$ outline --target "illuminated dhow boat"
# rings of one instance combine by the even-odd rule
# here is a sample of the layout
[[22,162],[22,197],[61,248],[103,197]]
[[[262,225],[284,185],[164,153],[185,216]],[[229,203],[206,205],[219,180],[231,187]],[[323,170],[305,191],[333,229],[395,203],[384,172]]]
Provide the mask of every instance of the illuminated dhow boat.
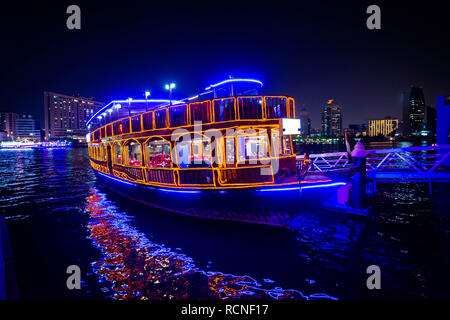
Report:
[[181,100],[149,99],[136,100],[132,99],[112,101],[92,116],[86,124],[90,132],[87,137],[91,165],[102,184],[126,197],[152,206],[179,213],[218,219],[227,219],[281,225],[288,223],[291,210],[296,211],[297,206],[292,204],[299,196],[299,180],[297,176],[296,157],[293,151],[291,135],[300,133],[300,121],[295,119],[294,99],[288,96],[258,95],[258,91],[262,86],[261,81],[249,79],[229,79],[208,87],[201,94]]

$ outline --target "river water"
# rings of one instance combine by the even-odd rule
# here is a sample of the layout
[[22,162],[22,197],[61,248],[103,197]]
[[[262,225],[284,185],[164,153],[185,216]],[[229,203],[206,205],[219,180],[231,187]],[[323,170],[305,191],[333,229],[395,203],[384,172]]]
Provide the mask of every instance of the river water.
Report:
[[[412,183],[378,184],[373,214],[367,217],[338,214],[312,209],[304,213],[295,230],[234,222],[216,221],[177,215],[130,202],[102,189],[88,163],[87,149],[74,148],[58,150],[0,150],[0,214],[6,217],[12,244],[16,276],[21,297],[27,299],[318,299],[365,299],[450,298],[448,270],[450,263],[450,207],[448,197],[449,187],[447,183],[434,183],[431,196],[428,184]],[[68,290],[66,284],[68,265],[78,265],[82,273],[82,290]],[[381,290],[368,290],[366,284],[368,265],[378,265],[381,270]]]

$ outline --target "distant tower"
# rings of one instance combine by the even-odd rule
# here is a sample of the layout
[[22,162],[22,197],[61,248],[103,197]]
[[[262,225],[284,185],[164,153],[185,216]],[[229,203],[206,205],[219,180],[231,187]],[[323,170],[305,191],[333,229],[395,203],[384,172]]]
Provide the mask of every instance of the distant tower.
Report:
[[403,116],[401,127],[402,135],[405,136],[409,136],[410,134],[410,123],[408,106],[409,104],[409,95],[411,95],[407,92],[403,92],[402,95],[402,118]]
[[322,135],[328,137],[337,137],[342,136],[342,106],[338,104],[332,99],[329,99],[322,107]]
[[436,141],[438,145],[443,145],[450,144],[450,95],[446,96],[442,95],[437,97],[437,126]]
[[409,130],[409,134],[416,134],[424,129],[425,122],[425,100],[422,87],[417,87],[411,86],[411,89],[408,102],[408,110]]
[[301,131],[301,134],[304,136],[310,136],[311,132],[311,121],[309,117],[307,108],[305,106],[303,104],[300,110]]

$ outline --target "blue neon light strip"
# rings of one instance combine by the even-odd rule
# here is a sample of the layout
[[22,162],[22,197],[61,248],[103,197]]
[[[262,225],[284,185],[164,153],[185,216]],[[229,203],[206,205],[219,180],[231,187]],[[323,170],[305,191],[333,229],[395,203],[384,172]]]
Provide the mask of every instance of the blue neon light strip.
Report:
[[199,193],[202,191],[198,190],[177,190],[157,188],[157,190],[158,190],[166,192],[185,193]]
[[277,191],[286,191],[303,189],[318,188],[328,187],[344,185],[347,183],[345,182],[334,182],[336,183],[322,184],[312,185],[297,187],[277,188],[270,188],[257,190],[262,192]]
[[[158,190],[166,192],[186,193],[199,193],[202,191],[198,190],[173,190],[169,189],[157,188],[149,187],[149,188]],[[113,177],[97,171],[97,173],[103,176],[118,182],[120,182],[128,185],[137,186],[139,185]]]
[[228,79],[221,82],[214,84],[211,85],[205,88],[205,90],[210,90],[210,89],[227,83],[234,82],[251,82],[256,83],[261,85],[262,88],[263,84],[261,81],[254,79]]
[[288,188],[273,188],[263,189],[257,190],[262,192],[273,191],[284,191],[295,190],[299,190],[300,187],[292,187]]
[[303,186],[302,189],[318,188],[325,187],[329,187],[336,186],[345,185],[348,183],[344,182],[334,182],[336,183],[325,184],[315,185]]
[[[169,105],[170,101],[173,104],[179,104],[186,103],[182,100],[193,100],[197,98],[201,95],[211,92],[212,91],[207,91],[209,92],[204,92],[192,97],[181,100],[157,99],[144,99],[130,100],[132,101],[126,100],[114,100],[110,102],[100,109],[92,116],[85,123],[86,127],[98,116],[108,109],[111,104],[126,103],[156,103],[160,102],[161,103],[167,103],[167,105],[160,106],[162,107]],[[244,78],[240,79],[228,79],[218,83],[209,86],[204,90],[209,90],[216,87],[227,83],[234,82],[249,82],[256,83],[262,86],[264,85],[261,81],[254,79],[247,79]]]

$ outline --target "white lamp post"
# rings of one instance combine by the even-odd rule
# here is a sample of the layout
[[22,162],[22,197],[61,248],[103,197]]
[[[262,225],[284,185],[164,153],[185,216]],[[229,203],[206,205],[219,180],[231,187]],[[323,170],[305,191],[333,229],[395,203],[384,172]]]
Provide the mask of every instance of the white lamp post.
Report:
[[129,116],[131,116],[131,101],[133,100],[130,96],[127,100],[129,108]]
[[148,111],[148,98],[151,94],[151,92],[149,91],[145,91],[145,92],[144,96],[145,94],[146,106],[146,111]]
[[169,97],[170,105],[172,105],[171,98],[172,100],[172,92],[176,85],[174,84],[176,83],[171,82],[165,85],[165,89],[169,91]]

